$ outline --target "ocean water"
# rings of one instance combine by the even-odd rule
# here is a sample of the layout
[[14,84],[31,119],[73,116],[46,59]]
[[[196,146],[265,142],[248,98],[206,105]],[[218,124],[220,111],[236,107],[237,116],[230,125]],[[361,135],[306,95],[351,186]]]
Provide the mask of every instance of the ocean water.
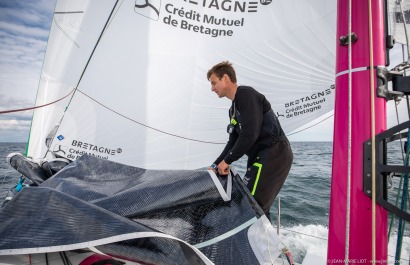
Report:
[[[291,144],[294,155],[294,161],[290,172],[279,194],[281,205],[281,224],[291,226],[300,224],[305,225],[312,224],[316,225],[327,226],[328,220],[330,193],[331,168],[332,154],[332,142],[292,142]],[[242,176],[246,170],[246,157],[233,164],[239,174]],[[276,219],[278,204],[277,198],[271,210],[272,218]]]
[[[280,200],[280,235],[283,246],[289,248],[295,261],[301,263],[307,252],[326,258],[330,192],[331,176],[332,142],[292,142],[291,144],[294,154],[294,161],[289,175],[278,196]],[[0,143],[0,201],[2,201],[9,188],[16,184],[20,175],[6,163],[6,156],[13,152],[25,153],[25,143]],[[400,145],[390,145],[389,149],[388,162],[394,164],[401,164],[403,159]],[[402,257],[403,263],[408,264],[410,252],[410,234],[407,229],[403,240]],[[232,164],[239,174],[243,175],[246,169],[246,157]],[[393,232],[389,244],[389,254],[390,258],[394,257],[397,232]],[[271,210],[272,220],[276,228],[279,199],[277,197]]]
[[0,143],[0,200],[2,204],[4,197],[9,189],[11,187],[16,184],[20,176],[18,172],[13,168],[7,164],[6,159],[7,155],[15,152],[23,154],[25,153],[26,143]]

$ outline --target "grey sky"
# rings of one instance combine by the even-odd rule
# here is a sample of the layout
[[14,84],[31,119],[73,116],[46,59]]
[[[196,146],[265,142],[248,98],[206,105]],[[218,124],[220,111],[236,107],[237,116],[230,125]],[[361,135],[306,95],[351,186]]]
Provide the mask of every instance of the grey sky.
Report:
[[[44,0],[26,1],[2,0],[0,3],[0,110],[17,109],[31,107],[34,105],[41,68],[47,43],[48,35],[55,4],[55,1]],[[26,142],[28,138],[29,130],[31,122],[32,111],[26,111],[17,113],[7,114],[0,115],[0,142]]]

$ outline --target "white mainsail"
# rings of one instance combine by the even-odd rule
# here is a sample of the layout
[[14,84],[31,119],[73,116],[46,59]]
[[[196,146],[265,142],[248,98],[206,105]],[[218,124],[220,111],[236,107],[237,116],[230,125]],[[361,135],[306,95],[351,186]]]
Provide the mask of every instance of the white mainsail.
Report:
[[224,60],[230,60],[236,69],[239,85],[249,85],[266,95],[286,132],[290,132],[333,109],[334,91],[336,1],[319,0],[305,1],[273,0],[250,1],[170,0],[145,1],[125,0],[121,1],[105,0],[74,1],[58,0],[42,73],[36,105],[41,105],[70,95],[57,103],[35,111],[31,132],[28,153],[32,157],[44,157],[47,151],[45,139],[58,123],[48,150],[73,160],[85,153],[129,165],[153,169],[194,168],[206,166],[219,154],[228,138],[227,131],[229,100],[219,100],[211,91],[206,75],[207,70],[215,64]]

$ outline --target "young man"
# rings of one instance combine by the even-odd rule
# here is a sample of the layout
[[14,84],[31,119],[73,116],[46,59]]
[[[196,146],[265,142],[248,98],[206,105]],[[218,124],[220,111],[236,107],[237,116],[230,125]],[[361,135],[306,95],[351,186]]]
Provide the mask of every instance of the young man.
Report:
[[270,104],[264,96],[250,86],[237,86],[236,74],[232,64],[226,61],[216,65],[209,70],[207,74],[207,78],[211,83],[212,91],[216,93],[220,98],[227,97],[232,101],[232,105],[229,111],[229,116],[230,122],[227,129],[229,134],[229,140],[221,154],[210,168],[221,175],[227,175],[229,165],[240,158],[245,154],[248,156],[247,171],[244,177],[244,183],[269,218],[269,211],[290,170],[293,159],[293,154],[288,140],[283,131],[279,122],[272,109]]

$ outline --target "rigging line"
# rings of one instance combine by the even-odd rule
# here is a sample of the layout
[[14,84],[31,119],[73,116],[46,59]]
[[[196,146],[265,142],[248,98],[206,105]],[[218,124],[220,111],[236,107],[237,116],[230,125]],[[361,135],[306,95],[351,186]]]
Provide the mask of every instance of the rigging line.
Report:
[[290,136],[301,132],[308,129],[313,127],[321,123],[334,116],[334,114],[333,114],[328,117],[310,126],[295,132],[288,134],[286,135],[289,136]]
[[109,21],[107,25],[107,29],[109,27],[114,18],[117,14],[122,5],[124,1],[125,0],[121,0],[121,3],[120,3],[118,8],[117,8],[112,16]]
[[[405,227],[405,223],[402,218],[399,218],[398,228],[397,235],[397,239],[395,257],[394,261],[400,260],[403,240],[403,236]],[[403,187],[401,197],[401,202],[400,209],[406,212],[407,208],[408,192],[408,173],[402,173],[401,178],[400,185],[402,182],[402,178],[403,180]],[[410,149],[406,147],[406,158],[404,163],[403,164],[404,166],[408,166],[409,157],[409,153]],[[397,192],[397,196],[396,200],[397,200],[400,194],[401,188],[401,184]],[[407,141],[410,137],[410,131],[408,131],[407,134]]]
[[347,169],[347,191],[346,206],[345,243],[345,264],[348,265],[349,258],[350,226],[350,221],[351,187],[351,152],[352,130],[352,97],[351,99],[352,93],[352,38],[351,40],[352,32],[352,0],[349,0],[348,3],[348,72],[348,133],[348,146]]
[[[402,173],[400,179],[400,181],[398,187],[398,191],[396,195],[395,204],[394,204],[397,208],[398,206],[399,199],[400,195],[400,192],[399,192],[402,188],[403,183],[404,173]],[[391,230],[395,219],[395,215],[393,213],[391,218],[390,225],[388,233],[389,239],[390,241]],[[403,160],[403,165],[404,165],[408,164],[405,162],[408,161],[408,153],[406,150],[406,154],[404,159]]]
[[409,97],[410,96],[406,95],[406,100],[407,104],[408,116],[410,120],[410,104]]
[[[397,124],[400,124],[399,114],[398,110],[398,106],[400,102],[401,101],[397,98],[394,99],[395,105],[396,116],[397,120]],[[403,145],[403,141],[401,135],[402,134],[399,134],[400,140],[401,153],[402,155],[403,165],[405,162],[405,157],[404,155],[405,151]],[[404,48],[402,44],[402,57],[404,62]],[[406,71],[404,71],[403,75],[406,76],[407,76]],[[407,104],[408,102],[408,96],[407,98]],[[408,103],[407,106],[408,108]]]
[[90,96],[86,94],[80,90],[77,89],[77,91],[95,102],[101,106],[118,115],[126,119],[149,129],[156,131],[160,133],[179,138],[191,141],[204,143],[211,144],[225,144],[227,143],[222,143],[207,141],[195,139],[190,138],[174,134],[163,131],[153,127],[147,125],[130,118],[112,109],[107,106],[96,100]]
[[[371,200],[372,210],[372,261],[376,262],[376,166],[375,137],[376,132],[375,125],[375,97],[374,74],[374,70],[372,70],[370,72],[370,75],[371,109],[371,136],[372,148],[371,152],[372,162],[372,196]],[[372,9],[372,5],[371,0],[368,0],[368,10],[369,32],[369,47],[370,67],[373,69],[374,64],[373,57],[373,40]]]
[[[119,0],[117,0],[114,5],[101,33],[91,53],[83,70],[75,88],[74,87],[73,93],[61,118],[57,125],[57,129],[56,129],[54,134],[51,139],[53,140],[55,137],[58,131],[58,129],[62,122],[64,118],[66,112],[73,99],[74,96],[83,77],[94,54],[98,45],[99,45],[100,41],[101,40],[104,33],[108,26],[108,24],[112,16],[117,5]],[[48,155],[49,150],[48,149],[44,156]],[[51,142],[50,145],[51,147]]]
[[44,107],[54,104],[64,99],[74,92],[75,90],[74,88],[72,91],[65,96],[59,99],[49,103],[37,106],[27,108],[17,109],[2,111],[0,111],[0,114],[10,113],[19,112],[23,111],[32,110]]
[[[400,124],[399,117],[398,108],[399,100],[396,98],[394,99],[395,103],[395,107],[397,122],[398,126]],[[403,163],[405,162],[404,153],[403,145],[403,141],[401,135],[402,134],[399,134],[399,138],[400,142],[401,151]]]
[[408,34],[407,30],[406,21],[404,13],[402,4],[402,0],[399,0],[395,2],[398,3],[400,7],[401,17],[402,17],[404,29],[406,41],[407,51],[408,58],[407,59],[407,63],[410,63],[410,49],[409,45]]
[[[407,164],[406,163],[406,160],[408,160],[408,154],[406,151],[406,157],[404,157],[404,153],[405,153],[403,146],[403,140],[401,136],[401,134],[399,134],[400,140],[401,153],[402,155],[403,165]],[[391,230],[394,222],[395,216],[396,215],[392,215],[389,227],[388,234],[388,238],[390,241]],[[395,107],[396,113],[397,123],[400,124],[398,110],[398,106],[399,102],[397,98],[395,98]],[[401,176],[398,190],[401,190],[403,179],[403,173]],[[399,196],[399,192],[398,191],[396,198],[395,205],[397,208]]]

